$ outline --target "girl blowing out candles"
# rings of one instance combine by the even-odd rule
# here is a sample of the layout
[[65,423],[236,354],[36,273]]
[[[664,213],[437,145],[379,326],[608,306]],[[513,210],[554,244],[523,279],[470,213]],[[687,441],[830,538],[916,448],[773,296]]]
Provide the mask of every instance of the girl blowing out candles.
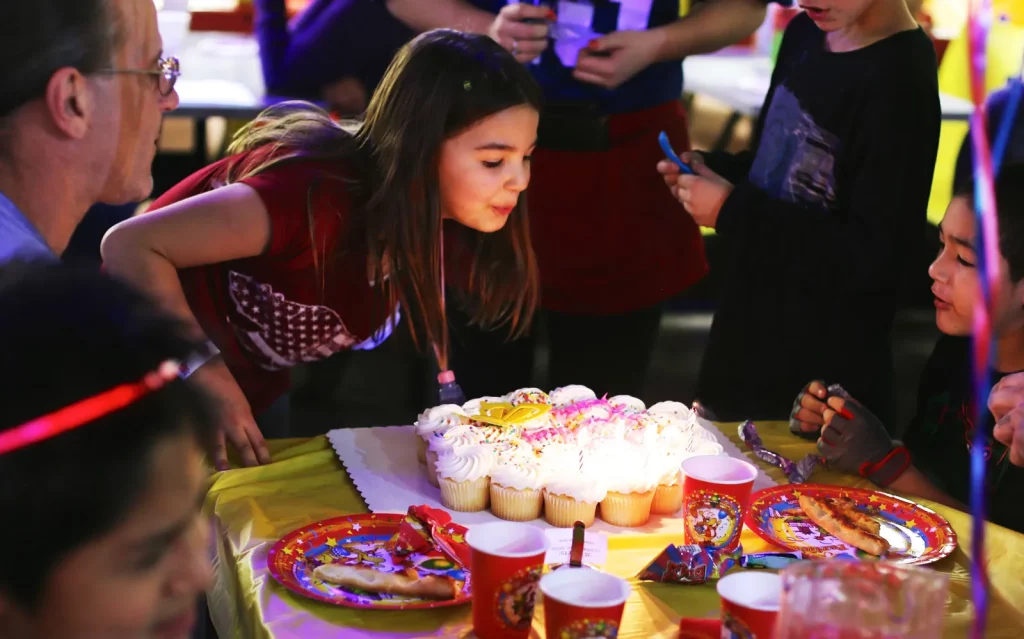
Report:
[[269,110],[240,133],[231,149],[235,154],[190,177],[156,201],[154,211],[113,228],[102,243],[107,270],[144,288],[211,342],[220,353],[194,371],[197,381],[223,402],[225,424],[214,458],[220,468],[226,467],[225,434],[247,466],[270,462],[262,435],[281,435],[290,365],[324,358],[343,349],[371,349],[388,336],[403,310],[419,347],[433,348],[444,371],[448,346],[444,294],[445,261],[475,321],[484,326],[505,324],[513,336],[526,330],[537,302],[537,275],[525,209],[520,197],[530,179],[530,158],[536,139],[541,93],[527,70],[487,36],[433,30],[400,50],[370,103],[365,120],[351,134],[319,110],[289,104]]

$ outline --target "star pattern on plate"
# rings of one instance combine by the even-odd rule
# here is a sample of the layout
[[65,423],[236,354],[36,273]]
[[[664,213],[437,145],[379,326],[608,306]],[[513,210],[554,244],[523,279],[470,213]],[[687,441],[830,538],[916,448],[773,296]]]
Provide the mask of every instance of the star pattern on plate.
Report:
[[906,527],[912,529],[916,527],[916,521],[914,520],[910,520],[905,522]]
[[337,542],[334,538],[330,537],[327,538],[326,544],[328,547],[333,548],[337,546]]
[[356,523],[352,525],[352,530],[357,532],[361,530],[362,526],[358,523]]

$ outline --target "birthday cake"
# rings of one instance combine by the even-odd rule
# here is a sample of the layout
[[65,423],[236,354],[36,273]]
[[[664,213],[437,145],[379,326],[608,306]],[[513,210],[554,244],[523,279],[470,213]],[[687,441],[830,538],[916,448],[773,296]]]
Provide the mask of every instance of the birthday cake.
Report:
[[520,389],[503,397],[482,397],[461,405],[441,405],[425,411],[415,424],[418,456],[429,482],[440,489],[442,505],[452,510],[468,512],[489,509],[497,517],[513,521],[529,521],[543,516],[552,526],[571,527],[577,520],[591,526],[597,516],[613,525],[630,527],[643,526],[653,514],[670,515],[680,511],[682,500],[680,464],[690,456],[725,454],[714,435],[700,425],[691,410],[680,402],[661,402],[648,408],[638,398],[627,396],[600,398],[587,387],[572,385],[547,393],[535,388]]

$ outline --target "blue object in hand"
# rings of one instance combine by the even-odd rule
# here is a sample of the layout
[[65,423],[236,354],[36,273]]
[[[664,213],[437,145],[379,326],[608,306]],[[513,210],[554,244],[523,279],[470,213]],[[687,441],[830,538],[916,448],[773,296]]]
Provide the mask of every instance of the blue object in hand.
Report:
[[667,135],[663,130],[659,135],[659,143],[667,158],[679,166],[682,172],[686,174],[694,175],[695,171],[679,157],[672,147]]

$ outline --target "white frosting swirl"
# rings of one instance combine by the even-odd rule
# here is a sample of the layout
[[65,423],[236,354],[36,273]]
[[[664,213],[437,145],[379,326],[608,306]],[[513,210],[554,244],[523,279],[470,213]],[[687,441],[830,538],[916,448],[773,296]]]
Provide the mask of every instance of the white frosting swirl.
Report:
[[553,476],[570,472],[578,474],[581,451],[580,447],[569,443],[561,443],[551,442],[538,447],[540,463],[547,474]]
[[439,457],[436,466],[438,475],[456,482],[474,481],[486,476],[494,466],[494,454],[491,448],[485,445],[470,445],[451,450],[443,456]]
[[693,434],[696,440],[700,440],[718,445],[718,440],[712,432],[696,423],[694,423],[690,430]]
[[662,414],[681,419],[686,419],[691,416],[692,412],[689,408],[680,402],[672,401],[663,401],[656,404],[647,409],[648,413],[657,414]]
[[549,398],[551,404],[557,407],[565,406],[571,404],[579,402],[593,400],[597,398],[596,394],[589,388],[581,385],[571,385],[563,387],[557,388],[550,393]]
[[568,497],[580,502],[589,503],[598,503],[606,497],[608,492],[600,478],[592,476],[578,474],[572,475],[568,474],[549,479],[546,488],[547,492]]
[[659,425],[656,420],[648,418],[646,414],[639,414],[636,419],[630,421],[625,433],[625,440],[632,443],[648,448],[654,448],[657,442],[659,435]]
[[481,404],[488,403],[492,404],[505,403],[505,397],[488,397],[486,396],[470,400],[463,405],[462,408],[466,415],[472,416],[480,414],[480,408]]
[[646,448],[627,441],[604,440],[599,447],[593,448],[594,462],[593,467],[599,468],[605,487],[609,491],[624,493],[641,493],[651,490],[657,486],[661,475],[661,468],[651,468],[656,465],[648,463],[653,453]]
[[543,487],[545,482],[545,475],[539,463],[533,463],[526,461],[517,461],[512,463],[500,464],[492,469],[490,474],[492,483],[517,490],[537,490]]
[[538,430],[557,428],[559,425],[550,411],[539,416],[521,423],[520,425],[524,432],[528,432]]
[[443,434],[436,434],[428,439],[428,448],[436,453],[440,456],[456,448],[472,445],[481,444],[481,437],[479,433],[473,426],[467,425],[458,425],[451,428]]
[[539,458],[534,448],[528,443],[521,440],[515,440],[490,444],[495,455],[495,464],[496,466],[508,463],[539,463]]
[[622,407],[629,410],[637,412],[641,412],[646,409],[646,405],[638,398],[626,395],[620,395],[609,398],[608,402],[613,406]]
[[415,425],[416,434],[425,439],[437,433],[442,433],[455,426],[463,424],[467,421],[467,415],[463,408],[457,405],[449,404],[431,408],[420,415]]
[[515,406],[523,404],[549,404],[549,395],[538,388],[522,388],[508,394],[504,400]]

